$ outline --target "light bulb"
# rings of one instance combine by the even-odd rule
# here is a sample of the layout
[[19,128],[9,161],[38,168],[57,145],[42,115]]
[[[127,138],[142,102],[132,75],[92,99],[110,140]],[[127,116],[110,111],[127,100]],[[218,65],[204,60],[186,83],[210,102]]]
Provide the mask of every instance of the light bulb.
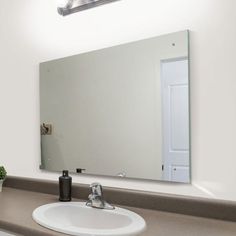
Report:
[[58,8],[71,8],[72,4],[73,4],[73,0],[57,0],[57,4]]

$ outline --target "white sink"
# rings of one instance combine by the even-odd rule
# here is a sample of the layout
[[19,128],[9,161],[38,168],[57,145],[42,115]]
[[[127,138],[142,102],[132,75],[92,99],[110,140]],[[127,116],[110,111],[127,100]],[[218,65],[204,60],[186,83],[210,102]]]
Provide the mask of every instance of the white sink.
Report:
[[114,210],[109,210],[97,209],[86,206],[86,202],[71,202],[67,203],[55,203],[44,205],[35,209],[32,216],[35,221],[39,224],[47,228],[60,232],[67,234],[79,236],[130,236],[137,235],[144,231],[146,224],[143,218],[135,213],[121,208],[116,207]]

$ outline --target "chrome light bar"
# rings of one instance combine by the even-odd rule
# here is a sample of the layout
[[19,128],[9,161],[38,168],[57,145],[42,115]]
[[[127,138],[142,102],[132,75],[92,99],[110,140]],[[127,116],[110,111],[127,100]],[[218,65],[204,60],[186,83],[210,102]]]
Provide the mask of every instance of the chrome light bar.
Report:
[[[118,1],[120,0],[64,0],[64,5],[60,4],[60,6],[56,9],[58,9],[58,13],[63,16],[64,16],[75,13],[79,11],[81,11],[85,10],[99,6],[113,2]],[[61,0],[60,2],[62,2]]]

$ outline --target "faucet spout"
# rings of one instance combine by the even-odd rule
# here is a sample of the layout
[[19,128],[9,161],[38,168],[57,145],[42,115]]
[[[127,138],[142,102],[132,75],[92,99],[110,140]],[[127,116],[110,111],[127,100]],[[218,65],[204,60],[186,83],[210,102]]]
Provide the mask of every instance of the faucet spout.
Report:
[[91,193],[88,197],[89,200],[87,201],[86,205],[90,207],[101,209],[106,209],[111,210],[115,209],[115,207],[111,205],[104,200],[103,195],[102,185],[98,183],[94,183],[90,185],[91,189]]

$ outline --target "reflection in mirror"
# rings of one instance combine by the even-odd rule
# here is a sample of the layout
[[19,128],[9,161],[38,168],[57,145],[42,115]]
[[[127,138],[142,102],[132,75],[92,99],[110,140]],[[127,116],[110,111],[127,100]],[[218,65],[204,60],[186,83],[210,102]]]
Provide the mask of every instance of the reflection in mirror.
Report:
[[182,31],[176,33],[155,37],[95,51],[46,62],[40,64],[41,141],[41,151],[42,161],[41,168],[51,171],[60,171],[64,169],[79,173],[157,180],[162,180],[178,182],[190,182],[189,135],[189,110],[188,31]]

